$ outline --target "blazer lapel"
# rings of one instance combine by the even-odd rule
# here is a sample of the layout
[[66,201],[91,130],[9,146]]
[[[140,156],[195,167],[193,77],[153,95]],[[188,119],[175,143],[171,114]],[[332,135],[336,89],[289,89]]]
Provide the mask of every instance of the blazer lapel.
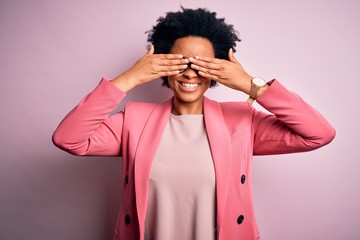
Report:
[[[140,235],[144,235],[144,226],[147,208],[148,190],[149,176],[152,162],[165,127],[170,115],[172,103],[172,98],[167,101],[155,107],[148,119],[141,134],[135,158],[135,184],[136,204],[140,230]],[[231,166],[232,162],[231,149],[231,141],[222,113],[219,103],[204,97],[204,117],[206,129],[209,141],[215,169],[217,209],[217,219],[218,235],[222,224],[222,223],[230,180]]]
[[165,127],[170,115],[172,103],[172,98],[167,101],[163,103],[156,106],[150,115],[145,125],[140,137],[138,146],[135,158],[135,177],[135,188],[137,213],[138,215],[140,230],[140,235],[143,236],[144,230],[144,225],[147,207],[147,200],[148,190],[149,176],[152,162]]
[[211,151],[214,163],[216,183],[217,211],[217,220],[218,234],[219,234],[223,219],[224,215],[226,201],[230,182],[232,160],[231,143],[231,139],[228,130],[226,126],[220,105],[218,102],[207,99],[209,98],[204,98],[204,112],[205,124],[210,146]]

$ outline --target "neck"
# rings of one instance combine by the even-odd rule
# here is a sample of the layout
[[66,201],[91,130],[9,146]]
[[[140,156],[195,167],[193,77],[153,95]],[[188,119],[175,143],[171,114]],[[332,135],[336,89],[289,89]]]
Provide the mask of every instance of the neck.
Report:
[[182,102],[175,98],[174,99],[172,104],[172,108],[171,113],[175,115],[194,115],[203,114],[203,99],[200,101],[194,103],[190,103]]

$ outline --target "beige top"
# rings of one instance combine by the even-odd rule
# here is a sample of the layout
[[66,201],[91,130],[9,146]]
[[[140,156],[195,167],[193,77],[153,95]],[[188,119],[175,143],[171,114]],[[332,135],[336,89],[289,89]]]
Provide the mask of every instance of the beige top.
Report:
[[165,128],[152,164],[150,172],[147,212],[145,224],[145,240],[200,240],[204,239],[209,240],[216,240],[216,212],[215,179],[214,167],[209,144],[205,129],[203,115],[171,115]]

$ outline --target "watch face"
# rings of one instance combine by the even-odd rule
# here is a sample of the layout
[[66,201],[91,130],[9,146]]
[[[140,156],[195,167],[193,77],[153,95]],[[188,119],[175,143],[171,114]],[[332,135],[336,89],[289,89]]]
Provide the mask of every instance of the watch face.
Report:
[[266,83],[266,81],[265,80],[261,78],[256,77],[252,79],[252,83],[257,86],[260,87],[264,86]]

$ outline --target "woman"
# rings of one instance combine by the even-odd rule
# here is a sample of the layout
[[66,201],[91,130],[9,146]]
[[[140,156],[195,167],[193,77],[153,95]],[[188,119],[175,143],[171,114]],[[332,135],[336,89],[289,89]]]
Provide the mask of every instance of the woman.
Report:
[[[64,119],[54,133],[53,142],[62,149],[76,155],[123,156],[123,167],[122,204],[115,231],[115,239],[224,239],[260,239],[253,210],[251,179],[251,160],[253,155],[292,153],[312,150],[328,144],[335,137],[335,131],[321,115],[298,96],[288,90],[276,80],[266,82],[247,73],[233,55],[233,50],[239,40],[232,26],[217,18],[216,14],[204,9],[184,9],[180,11],[168,13],[165,18],[159,18],[158,22],[149,33],[148,39],[151,43],[148,52],[129,69],[112,80],[103,78],[98,86],[79,103]],[[110,112],[114,109],[130,90],[159,77],[163,77],[164,85],[172,89],[173,97],[162,104],[142,103],[129,103],[122,112],[109,116]],[[218,103],[203,96],[206,90],[216,84],[216,82],[250,95],[249,102],[255,100],[273,114],[267,114],[257,111],[247,102]]]

